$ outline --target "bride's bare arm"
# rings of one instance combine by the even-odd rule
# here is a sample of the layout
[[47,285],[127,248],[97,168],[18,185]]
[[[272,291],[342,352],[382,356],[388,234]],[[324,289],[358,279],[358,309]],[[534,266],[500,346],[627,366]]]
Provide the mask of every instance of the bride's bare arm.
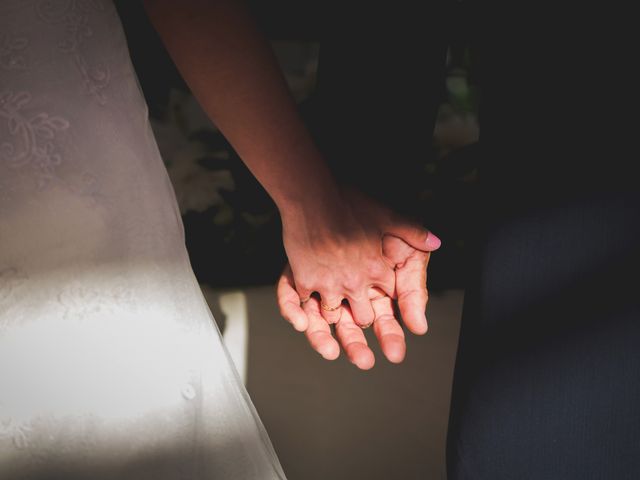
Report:
[[274,200],[280,212],[283,223],[283,237],[298,291],[303,298],[315,291],[321,295],[324,306],[323,314],[329,322],[337,322],[340,309],[330,310],[344,299],[348,300],[357,324],[366,325],[373,321],[374,314],[367,295],[368,288],[373,284],[392,296],[395,289],[393,265],[382,256],[381,239],[385,231],[401,237],[417,248],[429,250],[428,232],[411,224],[376,225],[359,218],[342,195],[327,166],[304,126],[268,43],[260,34],[245,6],[240,1],[228,0],[198,1],[145,0],[145,5],[149,16],[181,73],[200,103],[246,164]]
[[[337,188],[325,163],[320,156],[298,115],[296,105],[291,96],[268,43],[263,39],[242,3],[234,0],[198,1],[146,0],[145,4],[149,17],[162,38],[173,59],[192,91],[209,115],[253,173],[263,185],[283,212],[299,209],[310,203],[320,207],[327,202],[326,209],[335,208],[331,203],[338,195]],[[318,207],[319,214],[326,210]]]

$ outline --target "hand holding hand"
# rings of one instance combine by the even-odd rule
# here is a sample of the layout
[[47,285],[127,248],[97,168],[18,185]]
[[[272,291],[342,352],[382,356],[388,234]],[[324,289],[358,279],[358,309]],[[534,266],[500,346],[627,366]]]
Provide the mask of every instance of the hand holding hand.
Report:
[[[340,319],[335,326],[336,339],[332,334],[330,326],[322,315],[319,300],[313,297],[301,304],[290,267],[287,265],[279,281],[277,293],[281,314],[299,331],[304,331],[311,346],[326,359],[332,360],[338,357],[341,345],[350,361],[359,368],[366,370],[372,368],[375,362],[374,354],[369,347],[363,331],[355,322],[351,311],[348,305],[343,306]],[[426,334],[427,324],[425,313],[428,297],[426,285],[426,271],[430,253],[414,249],[398,237],[385,235],[382,242],[384,256],[395,266],[396,288],[399,308],[405,324],[413,334]],[[373,328],[385,357],[393,363],[399,363],[404,359],[406,351],[404,333],[394,312],[392,298],[377,289],[371,289],[367,292],[374,314]]]
[[[395,297],[396,279],[393,260],[383,254],[382,238],[385,234],[401,238],[413,248],[422,251],[430,251],[438,248],[441,242],[420,225],[398,217],[389,210],[363,195],[353,191],[342,191],[332,209],[322,208],[317,216],[308,208],[304,210],[304,215],[295,212],[283,212],[283,237],[291,269],[291,275],[300,299],[305,301],[315,293],[319,295],[321,316],[330,324],[337,323],[344,309],[338,308],[346,298],[354,322],[362,327],[370,326],[376,316],[369,299],[369,292],[372,288],[384,292],[387,296]],[[306,330],[306,321],[301,316],[293,323],[299,330]],[[412,268],[416,260],[411,260],[408,270]]]

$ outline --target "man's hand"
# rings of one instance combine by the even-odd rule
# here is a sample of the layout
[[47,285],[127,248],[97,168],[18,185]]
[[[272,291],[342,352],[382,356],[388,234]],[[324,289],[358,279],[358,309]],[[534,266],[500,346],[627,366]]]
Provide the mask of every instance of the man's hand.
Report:
[[[302,303],[296,290],[291,270],[287,264],[278,282],[277,295],[282,316],[299,331],[304,331],[311,346],[326,359],[331,360],[338,358],[341,345],[350,361],[359,368],[366,370],[372,368],[375,362],[374,354],[368,346],[363,330],[355,323],[349,306],[343,304],[339,322],[335,325],[335,338],[332,333],[331,327],[323,317],[318,299],[314,296]],[[396,236],[384,235],[382,244],[384,256],[395,266],[396,286],[396,295],[402,319],[411,333],[422,335],[427,332],[427,322],[425,312],[428,299],[426,284],[426,271],[430,254],[414,248]],[[402,362],[406,353],[404,333],[394,313],[393,300],[378,289],[372,289],[368,292],[375,318],[373,325],[374,332],[387,359],[394,363]]]

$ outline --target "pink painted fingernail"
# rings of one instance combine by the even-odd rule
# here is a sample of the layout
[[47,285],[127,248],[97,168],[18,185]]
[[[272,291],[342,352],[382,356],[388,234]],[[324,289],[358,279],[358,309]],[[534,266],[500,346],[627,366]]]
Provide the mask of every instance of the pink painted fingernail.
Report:
[[429,251],[433,251],[438,249],[441,245],[441,241],[436,235],[429,231],[427,237],[426,242],[426,246]]

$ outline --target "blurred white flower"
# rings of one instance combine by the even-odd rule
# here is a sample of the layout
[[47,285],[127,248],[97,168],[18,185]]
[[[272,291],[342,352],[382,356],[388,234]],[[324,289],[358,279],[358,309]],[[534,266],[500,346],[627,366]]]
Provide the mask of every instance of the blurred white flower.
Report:
[[161,155],[165,164],[174,189],[181,214],[191,211],[202,212],[213,206],[228,207],[219,191],[223,190],[232,191],[235,187],[231,173],[227,170],[210,170],[201,165],[198,160],[204,158],[213,158],[228,159],[228,151],[209,151],[201,142],[189,140],[189,134],[196,130],[208,130],[215,131],[215,127],[205,118],[203,113],[198,114],[199,107],[192,95],[173,91],[170,98],[169,114],[165,120],[151,119],[151,125],[155,135]]
[[213,206],[220,206],[227,205],[219,191],[223,190],[232,191],[235,187],[231,173],[227,170],[212,171],[201,166],[197,160],[207,154],[202,146],[196,143],[192,143],[181,149],[175,151],[167,167],[168,172],[172,182],[180,210],[183,215],[190,210],[198,212],[202,212]]

